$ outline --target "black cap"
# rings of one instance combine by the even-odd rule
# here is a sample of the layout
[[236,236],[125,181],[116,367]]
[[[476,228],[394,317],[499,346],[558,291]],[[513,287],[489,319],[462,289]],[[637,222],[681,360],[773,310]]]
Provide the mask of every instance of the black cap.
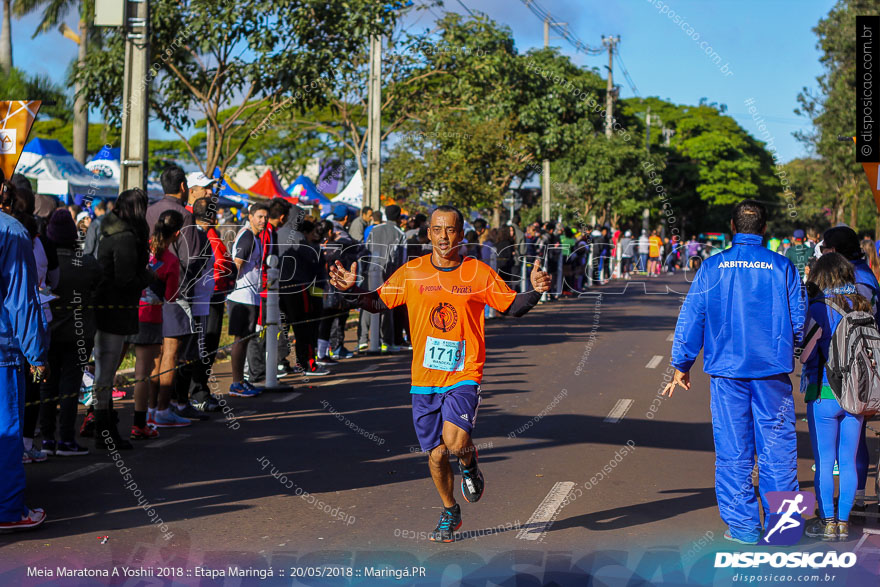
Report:
[[841,254],[849,260],[855,260],[863,257],[863,252],[861,248],[858,236],[854,230],[847,226],[838,226],[826,230],[823,236],[823,247],[828,248],[833,248],[837,252]]

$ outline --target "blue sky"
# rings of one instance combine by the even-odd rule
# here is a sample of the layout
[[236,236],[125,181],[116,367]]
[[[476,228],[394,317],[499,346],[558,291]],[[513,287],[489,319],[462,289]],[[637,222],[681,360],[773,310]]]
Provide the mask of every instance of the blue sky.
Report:
[[[831,0],[617,0],[538,0],[540,5],[560,21],[567,22],[571,31],[589,46],[601,46],[601,35],[621,35],[620,56],[641,96],[655,96],[683,104],[697,104],[701,98],[728,105],[728,112],[751,134],[758,135],[757,127],[743,102],[751,97],[775,140],[781,162],[808,154],[805,149],[791,134],[795,130],[810,128],[807,122],[793,113],[797,94],[804,86],[816,87],[815,79],[821,72],[815,36],[811,30],[835,3]],[[46,74],[60,83],[77,47],[56,31],[30,39],[39,19],[35,16],[13,21],[13,64],[30,72]],[[518,0],[462,0],[469,9],[485,13],[512,30],[519,51],[543,45],[543,24]],[[551,43],[579,64],[591,67],[605,67],[606,55],[586,56],[578,53],[564,40],[551,38]],[[417,13],[405,23],[414,32],[430,26],[439,10]],[[705,40],[734,74],[725,76],[698,45]],[[621,84],[623,97],[635,96],[615,63],[615,82]],[[691,37],[668,15],[673,11],[694,30]],[[445,0],[445,11],[466,12],[458,0]],[[151,134],[157,138],[174,137],[151,124]],[[67,22],[75,28],[75,15],[71,14]]]

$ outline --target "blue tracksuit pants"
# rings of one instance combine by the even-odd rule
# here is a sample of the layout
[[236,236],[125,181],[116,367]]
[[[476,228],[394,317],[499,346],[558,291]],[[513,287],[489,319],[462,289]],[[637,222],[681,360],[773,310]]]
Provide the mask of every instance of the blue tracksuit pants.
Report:
[[759,490],[765,514],[769,511],[765,495],[768,491],[798,491],[797,454],[794,403],[789,375],[783,374],[761,379],[738,379],[718,377],[711,377],[711,406],[716,457],[715,489],[721,517],[728,526],[733,537],[754,542],[759,539],[762,527],[759,509],[753,486],[752,475],[756,453],[759,470]]
[[22,425],[24,406],[24,375],[21,367],[7,366],[0,366],[0,522],[18,521],[26,511],[24,503],[25,475],[22,459],[23,448],[22,439]]

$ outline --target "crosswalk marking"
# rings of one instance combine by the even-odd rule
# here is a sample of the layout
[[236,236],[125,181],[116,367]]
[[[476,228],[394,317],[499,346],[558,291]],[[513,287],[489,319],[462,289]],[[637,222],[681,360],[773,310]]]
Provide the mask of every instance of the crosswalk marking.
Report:
[[111,463],[103,462],[99,462],[65,474],[50,480],[53,482],[65,482],[84,476],[91,474],[100,470],[111,466]]
[[653,369],[657,367],[661,362],[664,356],[658,355],[654,355],[651,359],[646,365],[646,368]]
[[146,444],[146,448],[161,448],[169,445],[189,437],[189,434],[180,434],[175,436],[166,438],[162,440],[157,441]]
[[525,540],[536,541],[540,539],[546,534],[563,502],[575,485],[575,482],[557,482],[550,491],[522,528],[518,531],[517,538]]
[[283,403],[291,401],[302,395],[302,392],[295,392],[293,393],[289,393],[274,400],[273,399],[273,403]]
[[619,399],[603,422],[610,423],[617,423],[624,417],[634,402],[632,399]]
[[674,333],[675,332],[671,333],[667,336],[666,341],[670,342],[674,341]]

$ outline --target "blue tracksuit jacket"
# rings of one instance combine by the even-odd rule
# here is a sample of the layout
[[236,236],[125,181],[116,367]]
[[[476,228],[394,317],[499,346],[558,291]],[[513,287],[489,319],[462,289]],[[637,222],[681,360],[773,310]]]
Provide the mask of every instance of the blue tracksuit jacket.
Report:
[[704,352],[704,371],[709,375],[730,378],[755,379],[793,372],[795,337],[799,337],[804,324],[807,306],[797,269],[787,258],[763,247],[761,235],[735,234],[732,247],[705,260],[698,271],[681,310],[675,332],[671,364],[681,371],[689,371],[702,348]]

